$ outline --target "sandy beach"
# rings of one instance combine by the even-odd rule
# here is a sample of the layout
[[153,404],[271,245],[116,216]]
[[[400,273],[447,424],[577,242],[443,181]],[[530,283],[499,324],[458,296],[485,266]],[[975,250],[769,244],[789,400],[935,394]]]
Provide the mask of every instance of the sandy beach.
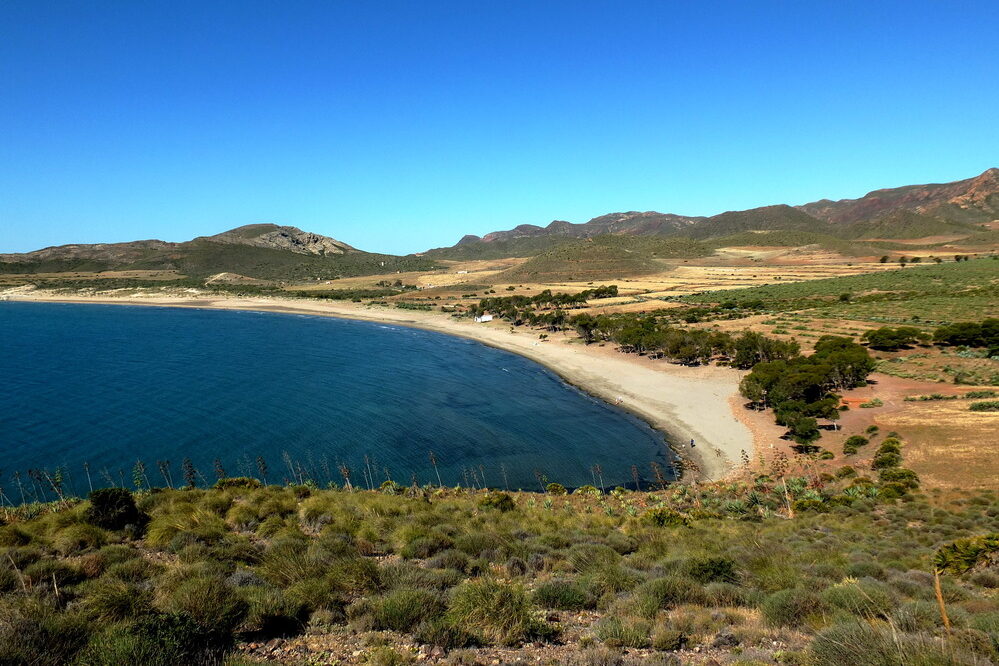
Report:
[[684,458],[693,462],[699,471],[697,478],[715,480],[723,478],[741,463],[742,454],[754,455],[754,433],[744,420],[737,419],[739,371],[714,366],[687,368],[616,351],[613,345],[584,345],[574,336],[555,334],[547,341],[539,341],[537,330],[515,329],[500,321],[482,324],[437,313],[337,302],[261,297],[229,297],[158,295],[118,297],[57,294],[34,291],[5,294],[9,300],[90,303],[249,310],[318,315],[364,320],[414,327],[467,338],[521,355],[545,366],[573,385],[639,416],[667,435],[674,449]]

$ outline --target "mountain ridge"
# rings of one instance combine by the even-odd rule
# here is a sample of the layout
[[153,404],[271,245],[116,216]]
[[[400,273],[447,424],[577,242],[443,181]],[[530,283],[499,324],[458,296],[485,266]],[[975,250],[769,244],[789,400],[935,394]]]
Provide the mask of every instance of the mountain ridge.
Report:
[[[636,211],[609,213],[578,224],[556,219],[544,227],[531,224],[522,224],[509,230],[494,231],[481,236],[467,234],[453,246],[427,251],[445,257],[449,254],[467,254],[475,248],[497,243],[551,237],[582,239],[608,234],[663,236],[687,236],[704,239],[748,231],[787,230],[820,232],[843,238],[854,238],[863,234],[861,230],[848,229],[852,225],[865,224],[872,228],[877,220],[882,224],[895,211],[908,211],[939,222],[941,234],[953,230],[956,225],[968,226],[999,219],[999,168],[993,167],[974,177],[942,184],[913,185],[875,190],[857,199],[821,200],[796,206],[779,204],[738,211],[727,211],[710,217],[690,216],[652,211]],[[925,220],[921,227],[933,230]]]

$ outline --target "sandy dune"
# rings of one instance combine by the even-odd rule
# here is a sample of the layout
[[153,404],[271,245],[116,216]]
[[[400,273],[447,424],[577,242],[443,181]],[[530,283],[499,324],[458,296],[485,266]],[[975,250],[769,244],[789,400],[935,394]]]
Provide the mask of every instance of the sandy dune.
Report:
[[738,382],[742,374],[732,369],[713,367],[685,368],[618,352],[611,346],[584,346],[572,336],[555,335],[549,341],[539,342],[536,331],[516,330],[501,322],[480,324],[435,313],[358,305],[351,303],[309,301],[300,299],[169,296],[165,295],[117,298],[57,295],[33,292],[8,295],[13,300],[76,302],[251,310],[308,314],[368,320],[415,327],[468,338],[522,355],[551,369],[567,381],[594,395],[635,413],[668,435],[674,449],[700,469],[699,478],[715,480],[725,476],[740,463],[742,452],[752,457],[754,448],[753,433],[736,415]]

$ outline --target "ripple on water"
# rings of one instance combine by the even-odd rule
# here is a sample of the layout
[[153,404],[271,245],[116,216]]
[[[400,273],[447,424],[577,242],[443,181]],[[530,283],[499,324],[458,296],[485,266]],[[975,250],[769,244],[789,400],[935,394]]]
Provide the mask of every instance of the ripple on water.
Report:
[[118,479],[120,469],[128,479],[134,460],[144,459],[153,478],[157,460],[171,460],[176,480],[182,458],[190,457],[205,476],[213,478],[212,461],[219,457],[230,475],[254,473],[256,455],[266,457],[273,481],[288,475],[284,454],[324,484],[342,462],[352,468],[355,483],[361,482],[366,455],[378,483],[388,475],[403,483],[436,479],[427,452],[435,451],[444,483],[465,483],[467,469],[483,467],[488,484],[502,486],[503,468],[511,488],[537,488],[537,475],[571,486],[592,482],[591,466],[600,464],[607,485],[630,482],[634,464],[647,478],[652,460],[669,466],[663,436],[638,419],[567,385],[546,369],[524,358],[461,338],[401,327],[323,317],[186,309],[38,303],[0,303],[0,328],[4,333],[4,353],[0,355],[0,442],[5,450],[0,479],[27,468],[65,466],[80,485],[83,462]]

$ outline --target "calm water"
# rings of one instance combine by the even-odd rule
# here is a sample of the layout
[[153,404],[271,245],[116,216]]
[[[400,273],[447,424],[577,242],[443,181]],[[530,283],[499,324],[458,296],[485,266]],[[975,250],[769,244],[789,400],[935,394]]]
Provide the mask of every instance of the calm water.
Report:
[[8,497],[18,499],[12,476],[17,469],[65,467],[78,493],[86,490],[85,461],[95,486],[131,481],[131,467],[142,458],[154,485],[163,485],[155,461],[171,460],[173,481],[178,483],[182,458],[190,457],[204,478],[214,482],[213,460],[220,459],[228,475],[256,474],[256,456],[265,457],[271,483],[291,478],[288,461],[321,484],[340,479],[338,465],[349,465],[354,483],[364,485],[365,456],[378,484],[389,475],[400,483],[437,481],[427,453],[434,450],[444,484],[471,483],[471,468],[493,487],[538,488],[536,472],[569,486],[592,482],[591,466],[601,465],[605,485],[630,483],[632,465],[637,465],[643,478],[651,477],[650,461],[670,467],[663,436],[636,418],[568,386],[549,371],[521,357],[460,338],[406,328],[311,316],[124,306],[0,303],[0,480]]

